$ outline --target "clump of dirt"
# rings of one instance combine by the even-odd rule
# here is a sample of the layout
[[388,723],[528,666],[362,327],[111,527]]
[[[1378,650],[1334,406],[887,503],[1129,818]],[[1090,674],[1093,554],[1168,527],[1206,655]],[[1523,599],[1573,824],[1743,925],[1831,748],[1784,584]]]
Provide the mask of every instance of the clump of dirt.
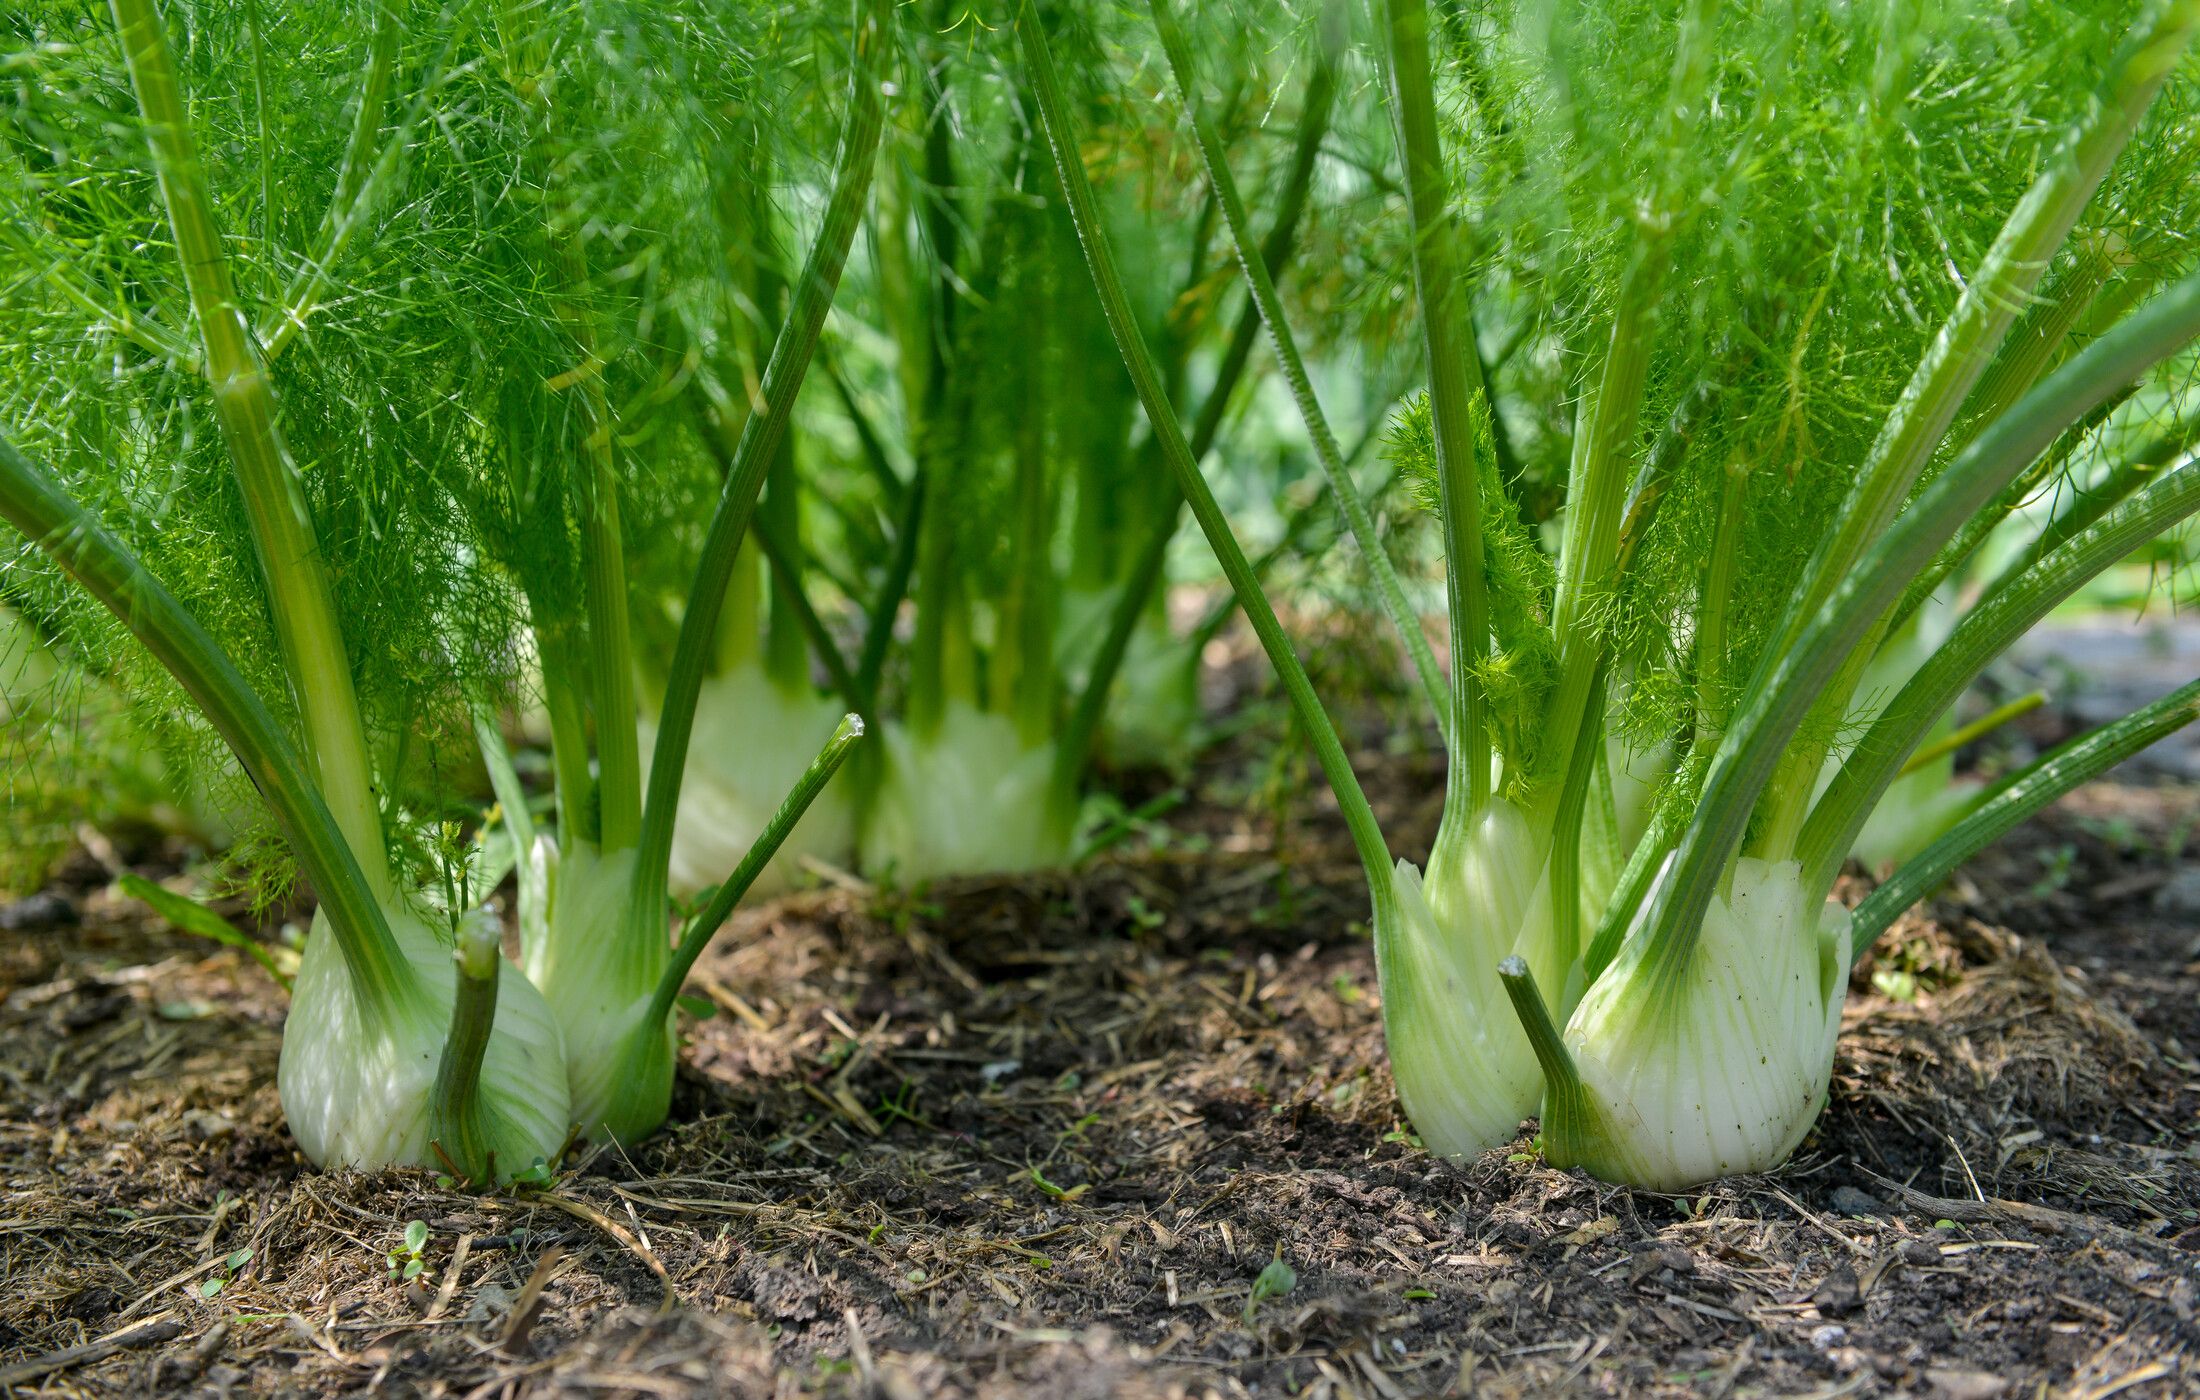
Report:
[[[1827,1115],[1790,1167],[1676,1197],[1620,1189],[1542,1165],[1530,1134],[1472,1163],[1431,1159],[1401,1122],[1381,1052],[1380,1009],[1356,867],[1328,809],[1293,814],[1279,837],[1237,783],[1172,815],[1170,839],[1072,875],[948,885],[911,897],[841,887],[746,911],[690,983],[716,1012],[688,1023],[672,1126],[632,1152],[594,1152],[548,1189],[471,1197],[416,1173],[318,1173],[297,1160],[272,1089],[282,1001],[250,963],[185,941],[95,889],[62,892],[79,923],[0,935],[11,987],[0,1007],[0,1384],[119,1393],[490,1395],[1165,1395],[1648,1394],[2175,1395],[2200,1385],[2195,1249],[2200,1247],[2200,1075],[2177,1038],[2200,991],[2189,927],[2141,896],[2100,898],[2074,933],[2056,901],[2170,862],[2165,836],[2200,805],[2181,789],[2132,800],[2142,841],[2095,858],[2088,809],[2067,805],[2027,831],[2006,859],[2067,877],[2014,890],[1988,863],[1902,926],[1858,977]],[[1426,805],[1425,760],[1362,755],[1387,812],[1409,824]],[[402,1278],[409,1220],[427,1229],[418,1279]]]

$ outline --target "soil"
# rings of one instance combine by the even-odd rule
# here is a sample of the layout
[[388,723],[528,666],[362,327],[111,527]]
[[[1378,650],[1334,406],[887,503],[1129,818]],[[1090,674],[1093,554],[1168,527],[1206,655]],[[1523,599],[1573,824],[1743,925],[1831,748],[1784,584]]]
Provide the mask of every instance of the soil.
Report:
[[[314,1171],[286,1137],[274,1082],[283,998],[252,962],[174,933],[108,890],[113,846],[74,856],[47,891],[0,910],[0,1383],[25,1394],[748,1395],[1839,1395],[2148,1397],[2200,1393],[2200,896],[2182,849],[2200,817],[2200,788],[2104,783],[2071,796],[1898,925],[1855,978],[1828,1112],[1790,1166],[1677,1197],[1616,1188],[1541,1164],[1530,1136],[1470,1163],[1435,1160],[1408,1136],[1384,1064],[1363,889],[1331,809],[1292,811],[1279,827],[1264,792],[1307,788],[1222,751],[1158,841],[1144,836],[1072,875],[964,883],[911,896],[838,886],[742,913],[690,984],[717,1014],[690,1021],[670,1127],[634,1151],[588,1154],[548,1188],[476,1197],[419,1174]],[[1438,785],[1429,756],[1360,754],[1402,850],[1428,838]],[[428,1228],[417,1281],[390,1278],[411,1220]]]

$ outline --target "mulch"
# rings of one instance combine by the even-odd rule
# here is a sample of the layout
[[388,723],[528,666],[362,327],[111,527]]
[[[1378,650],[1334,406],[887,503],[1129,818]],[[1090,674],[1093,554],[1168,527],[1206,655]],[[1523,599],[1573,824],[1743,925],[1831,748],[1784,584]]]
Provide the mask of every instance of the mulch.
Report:
[[[633,1151],[587,1154],[547,1189],[476,1197],[414,1172],[316,1172],[285,1136],[274,1080],[283,998],[251,962],[176,935],[106,889],[108,870],[80,854],[34,907],[0,915],[0,1390],[21,1394],[752,1395],[1839,1395],[2148,1397],[2200,1393],[2200,923],[2165,903],[2200,805],[2193,788],[2101,785],[2075,795],[1895,928],[1855,978],[1828,1114],[1788,1167],[1677,1197],[1620,1189],[1539,1162],[1531,1134],[1472,1163],[1432,1159],[1402,1123],[1384,1063],[1363,893],[1332,814],[1316,808],[1274,823],[1253,779],[1216,777],[1168,822],[1074,874],[954,884],[906,895],[840,885],[743,912],[690,982],[714,1014],[689,1020],[671,1126]],[[1389,826],[1424,836],[1435,815],[1427,756],[1366,754]],[[391,1277],[410,1220],[428,1226],[417,1279]]]

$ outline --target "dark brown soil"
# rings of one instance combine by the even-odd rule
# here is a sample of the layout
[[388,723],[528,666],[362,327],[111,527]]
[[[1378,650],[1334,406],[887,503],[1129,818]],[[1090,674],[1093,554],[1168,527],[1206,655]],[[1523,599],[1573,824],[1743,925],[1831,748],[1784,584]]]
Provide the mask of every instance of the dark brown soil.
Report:
[[[2145,1397],[2200,1393],[2200,945],[2172,893],[2200,790],[2106,785],[2079,793],[1898,927],[1857,979],[1828,1115],[1790,1167],[1676,1198],[1614,1188],[1539,1164],[1527,1139],[1469,1164],[1433,1160],[1405,1135],[1383,1060],[1363,894],[1338,835],[1318,812],[1276,841],[1255,775],[1172,816],[1177,839],[1072,876],[959,886],[914,899],[843,888],[745,913],[693,981],[720,1011],[691,1025],[671,1127],[633,1154],[599,1153],[548,1190],[481,1199],[410,1173],[318,1173],[285,1136],[273,1081],[283,1001],[253,964],[153,925],[85,858],[0,943],[0,1387],[59,1394],[719,1395],[1687,1394]],[[1434,819],[1427,759],[1372,757],[1397,831]],[[391,1283],[386,1259],[413,1218],[430,1227],[421,1284]],[[1254,1303],[1253,1281],[1280,1258],[1296,1286]]]

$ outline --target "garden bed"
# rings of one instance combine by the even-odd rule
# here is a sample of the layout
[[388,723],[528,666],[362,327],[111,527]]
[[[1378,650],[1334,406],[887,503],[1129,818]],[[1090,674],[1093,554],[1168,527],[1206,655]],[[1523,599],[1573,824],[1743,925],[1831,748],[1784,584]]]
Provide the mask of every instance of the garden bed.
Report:
[[[911,897],[833,887],[744,913],[690,982],[716,1014],[690,1022],[671,1127],[631,1154],[595,1153],[548,1190],[476,1198],[414,1173],[314,1172],[285,1135],[274,1083],[283,1000],[251,963],[173,934],[106,890],[113,847],[78,853],[46,893],[8,908],[0,1003],[0,1380],[25,1392],[451,1395],[958,1394],[1662,1394],[2173,1395],[2199,1385],[2200,925],[2176,858],[2200,808],[2191,788],[2103,784],[2082,791],[1977,863],[1858,971],[1827,1114],[1790,1167],[1676,1198],[1614,1188],[1538,1164],[1529,1137],[1471,1164],[1435,1161],[1406,1137],[1384,1066],[1365,908],[1350,850],[1318,814],[1277,842],[1233,789],[1179,813],[1174,842],[1067,876],[967,884]],[[1402,829],[1429,828],[1427,760],[1364,756]],[[390,1280],[409,1221],[427,1226],[418,1283]],[[1255,1302],[1255,1281],[1279,1258],[1295,1281]]]

